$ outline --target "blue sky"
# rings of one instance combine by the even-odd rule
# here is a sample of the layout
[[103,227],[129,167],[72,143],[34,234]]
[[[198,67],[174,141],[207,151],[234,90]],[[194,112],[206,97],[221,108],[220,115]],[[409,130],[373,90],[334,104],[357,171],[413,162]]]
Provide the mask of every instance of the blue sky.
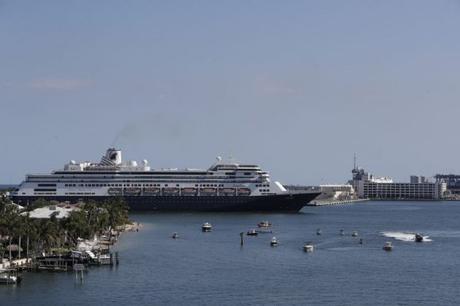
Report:
[[303,184],[341,183],[349,178],[355,151],[358,155],[359,163],[375,173],[406,181],[411,174],[433,175],[438,172],[460,172],[457,123],[460,112],[460,38],[460,1],[454,1],[187,1],[0,1],[0,95],[2,143],[0,147],[0,183],[15,183],[21,181],[26,173],[45,173],[60,167],[69,160],[98,160],[108,146],[120,147],[128,159],[148,159],[153,167],[208,167],[218,155],[234,157],[241,161],[260,164],[281,182]]

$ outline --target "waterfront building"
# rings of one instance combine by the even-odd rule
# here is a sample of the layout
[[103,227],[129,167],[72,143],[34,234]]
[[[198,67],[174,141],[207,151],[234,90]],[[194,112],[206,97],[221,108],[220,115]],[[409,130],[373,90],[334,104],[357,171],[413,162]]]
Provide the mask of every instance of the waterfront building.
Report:
[[363,169],[355,167],[352,171],[353,177],[350,183],[356,190],[359,198],[377,199],[386,200],[438,200],[443,198],[446,192],[446,183],[437,181],[433,183],[427,182],[425,178],[419,177],[415,178],[411,177],[411,182],[403,182],[395,183],[391,178],[376,178],[372,175],[368,173]]
[[436,174],[435,177],[436,182],[443,183],[445,183],[447,187],[447,191],[451,194],[456,196],[460,195],[460,175],[450,174]]

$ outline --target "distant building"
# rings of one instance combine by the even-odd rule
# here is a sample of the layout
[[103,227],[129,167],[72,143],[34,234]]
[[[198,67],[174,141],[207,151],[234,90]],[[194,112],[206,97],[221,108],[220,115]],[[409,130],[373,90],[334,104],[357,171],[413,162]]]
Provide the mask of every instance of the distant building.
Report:
[[436,174],[435,177],[436,182],[441,183],[445,183],[447,187],[448,192],[452,194],[453,195],[460,195],[460,175],[450,174]]
[[443,182],[438,182],[433,183],[427,182],[426,177],[415,176],[411,176],[410,183],[396,183],[391,179],[387,177],[381,178],[375,177],[362,169],[355,167],[352,171],[353,177],[350,183],[353,186],[357,193],[359,198],[363,198],[389,200],[391,199],[396,200],[437,200],[443,198],[446,191],[446,184]]
[[426,183],[428,182],[425,176],[417,176],[414,175],[410,176],[410,183],[415,184]]

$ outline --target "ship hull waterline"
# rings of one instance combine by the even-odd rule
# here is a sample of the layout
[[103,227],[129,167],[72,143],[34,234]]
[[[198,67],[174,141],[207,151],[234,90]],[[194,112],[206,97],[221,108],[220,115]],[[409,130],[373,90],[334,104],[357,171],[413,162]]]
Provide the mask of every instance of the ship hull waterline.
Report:
[[[249,211],[272,212],[298,212],[321,193],[290,193],[288,194],[254,196],[122,196],[129,207],[131,211],[164,211],[171,212],[176,211],[180,212],[187,211],[198,211],[223,212],[227,211],[240,212]],[[16,196],[11,199],[16,203],[20,205],[26,206],[33,203],[36,199],[54,200],[54,201],[75,203],[83,200],[83,202],[92,200],[99,202],[116,198],[113,196],[94,196],[80,197],[58,196]]]

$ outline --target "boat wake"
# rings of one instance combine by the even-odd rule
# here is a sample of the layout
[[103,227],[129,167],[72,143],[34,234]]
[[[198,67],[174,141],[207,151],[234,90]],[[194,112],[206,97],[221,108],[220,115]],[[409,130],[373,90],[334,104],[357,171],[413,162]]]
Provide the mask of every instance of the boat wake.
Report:
[[[392,238],[396,240],[408,242],[412,242],[415,241],[415,237],[416,233],[406,232],[382,232],[381,234],[385,237]],[[433,240],[428,237],[430,236],[423,236],[423,241],[426,242],[430,242]]]

